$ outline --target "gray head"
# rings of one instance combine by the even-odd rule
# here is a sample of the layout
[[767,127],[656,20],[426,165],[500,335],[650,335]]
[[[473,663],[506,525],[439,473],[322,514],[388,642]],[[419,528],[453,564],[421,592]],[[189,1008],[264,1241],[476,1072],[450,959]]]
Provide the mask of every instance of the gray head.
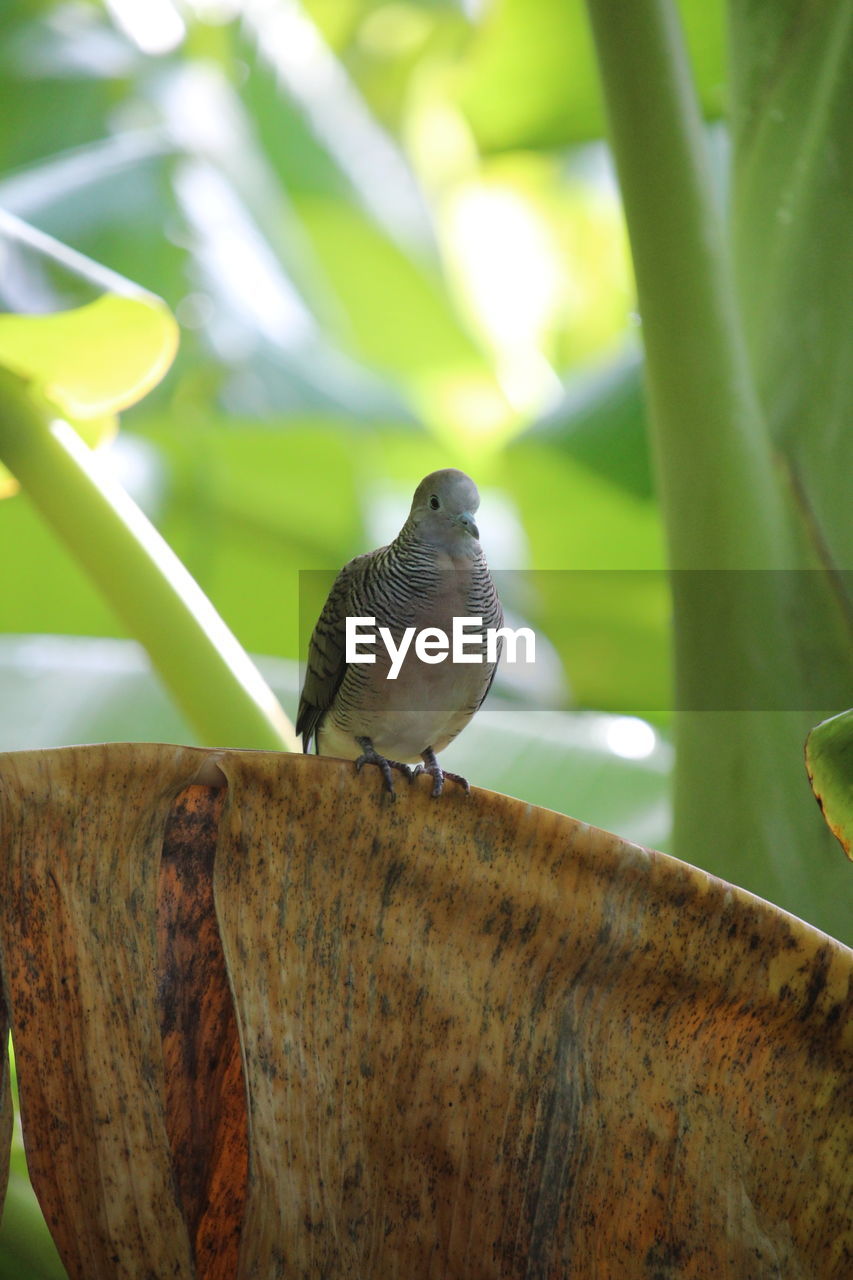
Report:
[[416,530],[419,539],[435,545],[474,550],[480,535],[473,515],[481,503],[476,485],[466,474],[456,469],[444,469],[432,473],[423,479],[415,492],[407,524],[412,529]]

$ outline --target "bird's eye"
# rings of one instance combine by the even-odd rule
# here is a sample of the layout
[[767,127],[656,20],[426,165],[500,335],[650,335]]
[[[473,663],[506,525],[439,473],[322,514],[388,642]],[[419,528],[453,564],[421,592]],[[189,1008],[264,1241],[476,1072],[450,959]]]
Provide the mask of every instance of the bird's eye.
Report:
[[440,506],[439,498],[435,495],[431,495],[429,501],[429,505],[432,510],[438,510]]

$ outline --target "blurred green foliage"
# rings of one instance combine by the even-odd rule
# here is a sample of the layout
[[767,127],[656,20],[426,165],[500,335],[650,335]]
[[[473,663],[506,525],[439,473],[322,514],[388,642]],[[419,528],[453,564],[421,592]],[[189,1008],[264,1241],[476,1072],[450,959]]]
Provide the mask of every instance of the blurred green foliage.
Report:
[[[165,298],[183,326],[180,356],[161,389],[126,415],[113,455],[123,483],[153,519],[248,649],[297,657],[297,570],[335,566],[394,529],[418,477],[434,466],[457,464],[472,470],[485,493],[483,516],[491,561],[497,568],[663,569],[662,542],[645,447],[629,263],[619,205],[600,142],[599,105],[581,7],[556,4],[496,5],[475,16],[456,4],[279,3],[75,6],[18,2],[4,8],[0,205]],[[650,579],[600,608],[600,580],[562,600],[556,582],[526,608],[562,655],[581,621],[587,634],[549,703],[669,717],[666,588]],[[0,508],[0,536],[18,551],[4,564],[0,624],[7,633],[123,634],[115,618],[19,496]],[[719,108],[721,12],[691,4],[706,101]],[[517,73],[539,57],[535,120],[528,95],[502,94],[500,137],[483,134],[496,119],[495,75],[517,46]],[[6,302],[20,310],[48,305],[44,289]],[[616,649],[638,660],[608,665],[601,660],[616,634]]]
[[[7,0],[0,10],[0,207],[164,298],[182,326],[179,356],[161,387],[125,415],[108,455],[120,481],[155,523],[247,649],[269,656],[262,668],[291,715],[298,687],[299,571],[334,568],[397,530],[418,479],[436,466],[463,466],[483,491],[481,530],[491,565],[508,573],[502,591],[512,614],[534,625],[549,650],[535,687],[497,686],[494,703],[446,754],[472,781],[568,812],[646,843],[665,846],[669,833],[670,611],[661,516],[651,477],[635,295],[623,218],[602,135],[601,91],[581,0],[76,0]],[[775,442],[802,463],[804,511],[831,511],[824,530],[837,566],[849,565],[849,474],[837,457],[849,386],[835,360],[849,333],[850,255],[806,253],[816,201],[836,243],[850,226],[841,155],[822,156],[795,110],[829,84],[800,59],[746,110],[776,25],[764,5],[733,5],[732,57],[726,61],[722,0],[680,0],[700,100],[712,133],[720,200],[731,213],[748,340]],[[3,749],[106,739],[194,740],[107,605],[19,493],[0,504],[0,742]],[[44,312],[88,301],[32,258],[8,257],[0,241],[0,308]],[[0,1276],[46,1277],[58,1274],[14,1208],[26,1199],[19,1156],[0,1242]],[[737,881],[805,913],[795,894],[771,893],[763,861],[738,847],[722,864]],[[794,137],[807,175],[777,209],[769,175]],[[823,889],[809,915],[839,932],[844,908]],[[780,321],[817,287],[832,303],[801,308],[799,329]],[[722,119],[732,76],[739,106],[728,129]],[[729,134],[736,144],[734,197],[729,197]],[[737,785],[715,803],[738,805]]]

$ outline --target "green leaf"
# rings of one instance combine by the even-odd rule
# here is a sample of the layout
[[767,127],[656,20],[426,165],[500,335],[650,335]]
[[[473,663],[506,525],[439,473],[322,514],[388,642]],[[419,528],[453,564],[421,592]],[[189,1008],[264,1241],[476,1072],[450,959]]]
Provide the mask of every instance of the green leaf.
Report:
[[26,381],[34,383],[65,416],[77,420],[91,420],[113,414],[137,402],[161,380],[171,364],[178,346],[178,325],[164,304],[151,296],[126,297],[108,293],[79,308],[47,315],[0,315],[0,364]]
[[338,336],[360,358],[405,385],[425,419],[448,435],[505,429],[515,417],[498,384],[490,364],[457,315],[439,272],[399,248],[372,220],[351,206],[326,199],[299,199],[297,206],[314,252],[339,301],[344,321]]
[[849,858],[853,861],[853,710],[849,710],[819,724],[808,735],[805,749],[806,767],[813,790],[828,825]]
[[[482,148],[487,151],[534,147],[551,147],[602,136],[604,129],[601,99],[584,7],[578,0],[496,0],[476,30],[469,55],[462,68],[458,96]],[[723,86],[723,4],[718,0],[682,0],[681,5],[706,112],[713,117],[721,113]]]
[[[853,149],[849,124],[853,116],[853,8],[848,4],[801,5],[790,0],[733,0],[731,7],[734,166],[732,190],[734,247],[746,336],[768,427],[784,460],[793,502],[815,557],[831,572],[853,568],[852,472],[843,455],[849,452],[850,405],[853,400],[853,242]],[[849,634],[853,626],[853,596],[835,579]]]
[[50,632],[107,636],[126,635],[125,631],[70,549],[56,537],[14,479],[9,476],[11,495],[0,504],[0,545],[16,548],[15,556],[4,556],[0,562],[0,633]]
[[501,484],[517,503],[530,545],[530,563],[540,570],[663,571],[665,564],[661,516],[655,503],[629,493],[625,487],[591,471],[585,464],[569,456],[567,449],[552,440],[544,441],[529,433],[507,448],[499,463]]
[[[18,377],[37,401],[48,401],[62,416],[73,422],[83,440],[92,448],[113,436],[117,428],[116,414],[141,399],[167,373],[178,347],[178,325],[163,301],[7,213],[0,211],[0,250],[8,261],[13,281],[18,276],[27,284],[12,286],[12,299],[24,307],[51,299],[57,310],[39,314],[0,312],[0,368]],[[0,464],[0,497],[15,491],[16,482]],[[67,299],[80,300],[80,305],[67,306]]]
[[648,444],[648,424],[642,381],[642,361],[632,354],[617,359],[600,371],[577,375],[567,381],[561,400],[541,419],[531,426],[525,437],[544,442],[588,467],[597,474],[623,487],[637,497],[648,500],[654,496]]
[[104,115],[115,108],[118,88],[132,67],[133,55],[127,44],[108,27],[103,15],[90,6],[64,10],[61,21],[55,21],[57,5],[37,0],[8,0],[0,6],[0,120],[0,172],[30,164],[34,159],[57,150],[85,144],[102,132]]
[[[110,131],[107,137],[100,130],[92,143],[65,151],[50,151],[22,171],[0,178],[0,206],[16,211],[23,218],[34,222],[62,248],[72,243],[83,261],[105,263],[126,281],[140,282],[148,293],[162,298],[175,309],[187,292],[186,264],[192,245],[164,235],[164,226],[178,226],[178,211],[170,183],[176,155],[171,133],[154,127]],[[35,273],[35,284],[46,275],[56,301],[36,299],[36,306],[14,305],[12,311],[61,310],[85,302],[105,289],[99,284],[95,295],[84,290],[67,274],[57,279],[59,263],[52,271]],[[126,284],[112,291],[127,294]],[[191,329],[183,337],[194,336]]]
[[670,591],[664,570],[662,531],[658,506],[631,493],[568,456],[568,449],[530,434],[515,442],[504,454],[498,469],[502,486],[515,503],[528,545],[529,564],[536,567],[526,577],[533,599],[525,609],[557,650],[566,673],[575,705],[649,716],[658,721],[668,719],[672,700],[669,644]]
[[[297,657],[298,571],[308,569],[337,569],[348,559],[367,548],[356,480],[364,460],[364,443],[345,421],[316,418],[270,419],[263,427],[250,421],[212,416],[202,423],[184,422],[174,416],[139,415],[133,428],[155,450],[165,482],[158,496],[159,523],[164,536],[248,649]],[[317,459],[322,457],[322,479],[318,474]]]

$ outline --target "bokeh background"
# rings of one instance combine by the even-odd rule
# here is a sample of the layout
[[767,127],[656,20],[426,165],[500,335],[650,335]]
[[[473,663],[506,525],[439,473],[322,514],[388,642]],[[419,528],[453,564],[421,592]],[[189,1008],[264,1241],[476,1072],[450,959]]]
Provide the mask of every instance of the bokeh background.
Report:
[[[505,674],[484,712],[442,759],[472,780],[666,849],[669,837],[670,611],[660,516],[647,447],[639,318],[619,197],[606,145],[598,80],[583,4],[571,0],[4,0],[0,13],[0,207],[163,297],[181,324],[181,346],[174,366],[158,388],[122,417],[120,434],[102,448],[117,476],[185,563],[294,715],[298,690],[300,572],[332,569],[397,532],[419,478],[438,466],[462,466],[481,487],[481,536],[514,623],[534,626],[541,643],[535,679],[522,685]],[[104,740],[196,740],[109,608],[20,493],[0,502],[0,750]],[[723,6],[718,0],[681,0],[681,10],[723,200],[727,197]],[[25,1278],[61,1275],[26,1184],[19,1132],[10,1195],[0,1237],[0,1274]],[[69,303],[42,282],[21,308],[46,311]]]
[[[361,0],[163,0],[57,4],[17,0],[2,9],[0,206],[166,299],[182,326],[179,357],[161,386],[125,415],[108,457],[122,483],[157,525],[245,645],[293,713],[298,683],[300,570],[333,569],[397,531],[420,476],[445,464],[466,468],[481,486],[483,540],[493,568],[511,571],[504,579],[509,613],[541,636],[536,680],[521,689],[503,680],[488,725],[470,729],[450,756],[478,782],[569,812],[649,843],[665,845],[670,615],[660,525],[647,454],[638,320],[625,229],[603,132],[600,95],[583,5],[559,3],[365,3]],[[0,598],[0,745],[8,749],[110,738],[192,740],[106,604],[20,494],[0,505],[3,556]],[[683,5],[704,103],[715,118],[723,98],[721,5]]]

